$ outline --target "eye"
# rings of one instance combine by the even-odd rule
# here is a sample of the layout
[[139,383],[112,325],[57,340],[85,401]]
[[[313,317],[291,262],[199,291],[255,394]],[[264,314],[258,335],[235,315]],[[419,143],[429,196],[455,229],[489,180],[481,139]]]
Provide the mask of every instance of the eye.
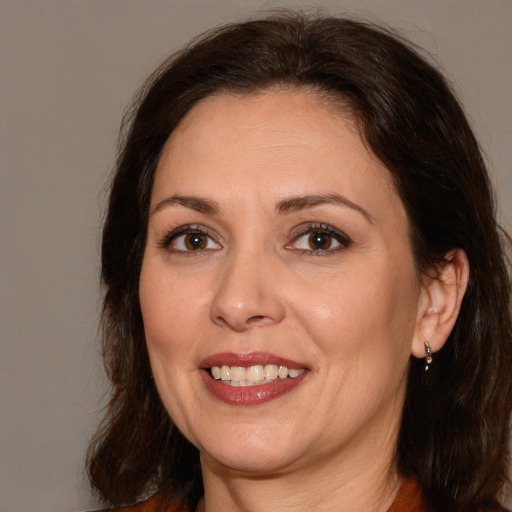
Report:
[[334,249],[341,245],[339,241],[334,238],[332,234],[320,231],[314,231],[303,235],[296,239],[295,244],[295,248],[304,250],[323,251]]
[[174,230],[165,237],[161,244],[162,247],[174,252],[198,252],[206,250],[217,250],[221,248],[220,244],[213,239],[208,233],[196,227],[188,226],[183,226]]
[[332,248],[333,242],[336,243],[337,241],[333,239],[333,236],[327,233],[323,232],[312,232],[308,237],[307,242],[310,248],[316,250],[327,250]]
[[324,252],[333,252],[348,247],[351,242],[350,238],[342,232],[328,225],[324,225],[320,226],[311,226],[308,230],[303,232],[293,240],[292,244],[288,245],[287,248],[292,249],[297,249],[305,251]]
[[202,233],[189,233],[178,236],[173,240],[171,245],[173,250],[188,251],[195,251],[209,249],[216,249],[220,246],[216,243],[206,235]]

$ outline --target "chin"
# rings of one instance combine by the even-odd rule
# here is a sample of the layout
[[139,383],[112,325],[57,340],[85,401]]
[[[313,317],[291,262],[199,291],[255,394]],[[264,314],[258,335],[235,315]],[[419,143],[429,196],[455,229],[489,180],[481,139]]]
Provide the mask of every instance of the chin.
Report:
[[[288,434],[280,435],[274,431],[271,435],[262,433],[263,428],[259,426],[256,430],[246,429],[242,432],[233,432],[229,428],[222,434],[212,435],[211,443],[207,441],[199,447],[201,458],[205,463],[212,462],[220,465],[227,469],[238,472],[267,475],[283,471],[300,458],[300,453],[297,453],[297,447],[302,444]],[[268,432],[267,428],[263,429]]]
[[201,452],[201,461],[206,464],[210,461],[218,465],[231,472],[235,472],[254,475],[268,476],[284,472],[294,461],[289,455],[285,456],[276,452],[270,453],[253,450],[244,447],[236,451],[232,449],[223,451],[217,448],[210,453],[205,453]]

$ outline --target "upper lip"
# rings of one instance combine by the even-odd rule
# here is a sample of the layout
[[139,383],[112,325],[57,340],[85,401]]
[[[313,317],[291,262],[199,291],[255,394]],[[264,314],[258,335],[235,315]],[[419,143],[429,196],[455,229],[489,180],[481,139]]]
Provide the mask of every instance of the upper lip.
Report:
[[207,357],[200,362],[199,367],[204,369],[213,367],[214,366],[238,366],[245,367],[259,365],[273,364],[295,369],[308,368],[305,364],[281,357],[270,353],[262,352],[253,352],[242,354],[230,353],[218,353]]

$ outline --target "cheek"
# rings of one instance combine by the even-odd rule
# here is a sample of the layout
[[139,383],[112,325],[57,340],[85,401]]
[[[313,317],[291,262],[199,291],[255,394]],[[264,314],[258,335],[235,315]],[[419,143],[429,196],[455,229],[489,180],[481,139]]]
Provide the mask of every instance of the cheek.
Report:
[[354,269],[340,273],[323,282],[323,287],[308,287],[296,293],[304,299],[297,303],[296,313],[311,338],[316,340],[322,352],[331,357],[341,358],[358,357],[364,350],[376,356],[391,359],[395,350],[401,350],[405,355],[401,360],[408,357],[415,324],[417,297],[417,286],[414,271],[398,272],[383,265],[377,264],[373,266],[367,265],[359,272]]
[[[172,362],[179,360],[183,349],[191,347],[198,333],[198,318],[205,314],[207,301],[201,294],[201,288],[189,281],[185,284],[177,277],[168,275],[164,269],[147,264],[142,267],[139,289],[139,294],[144,327],[149,353],[157,353]],[[172,352],[172,359],[168,356]]]
[[190,326],[192,319],[203,306],[204,300],[200,295],[200,287],[196,286],[194,280],[189,280],[185,283],[166,269],[164,265],[149,262],[143,265],[139,285],[139,296],[146,334],[157,335],[162,331],[169,333],[175,333]]
[[182,431],[188,432],[185,410],[196,400],[190,394],[189,378],[196,372],[195,340],[198,334],[198,316],[203,304],[197,297],[197,290],[190,286],[182,286],[180,279],[168,274],[165,267],[149,260],[143,263],[139,286],[139,295],[147,347],[151,366],[156,386],[167,411]]

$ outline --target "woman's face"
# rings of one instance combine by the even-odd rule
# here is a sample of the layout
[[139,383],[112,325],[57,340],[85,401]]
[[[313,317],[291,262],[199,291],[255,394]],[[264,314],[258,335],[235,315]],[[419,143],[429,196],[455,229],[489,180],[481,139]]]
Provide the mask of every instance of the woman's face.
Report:
[[356,459],[367,464],[380,456],[392,457],[405,391],[407,370],[423,292],[414,264],[408,236],[408,220],[388,171],[365,146],[353,121],[313,93],[294,91],[268,91],[248,96],[214,95],[193,108],[169,138],[158,166],[152,196],[147,239],[140,280],[140,298],[148,349],[154,378],[164,404],[180,431],[201,450],[203,465],[211,464],[256,474],[291,470],[320,463],[327,467]]

